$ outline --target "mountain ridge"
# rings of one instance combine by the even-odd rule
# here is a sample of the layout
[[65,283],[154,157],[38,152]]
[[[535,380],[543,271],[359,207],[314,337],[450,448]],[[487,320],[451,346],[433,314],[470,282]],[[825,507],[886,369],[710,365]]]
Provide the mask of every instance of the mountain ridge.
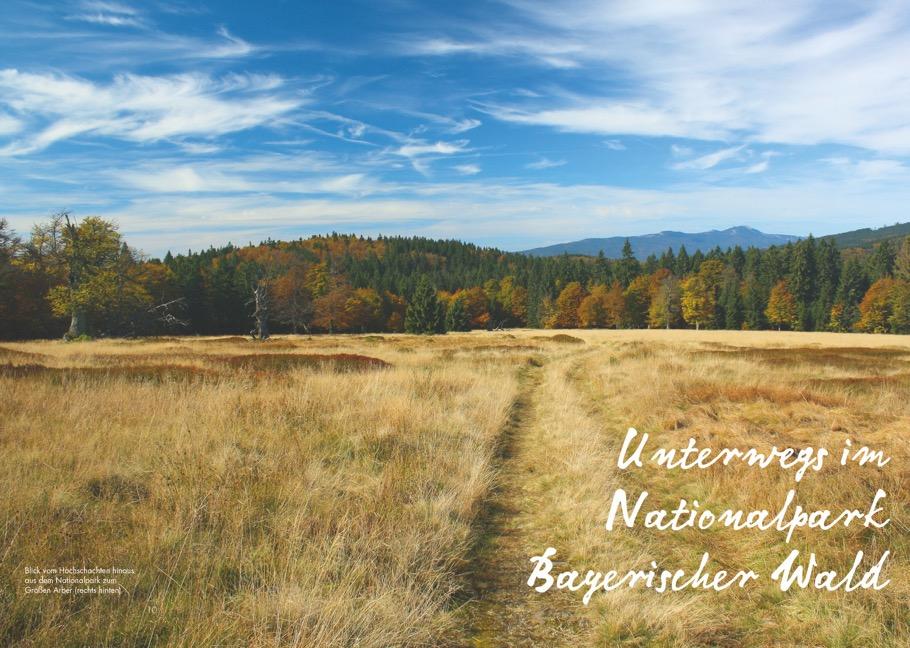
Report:
[[574,255],[596,256],[601,250],[608,258],[619,258],[624,244],[628,238],[636,258],[643,259],[652,254],[658,255],[672,247],[676,253],[682,245],[691,253],[699,248],[704,252],[719,246],[724,249],[738,245],[744,248],[753,247],[764,248],[796,241],[805,237],[785,234],[768,234],[747,226],[736,226],[725,229],[691,233],[669,230],[649,234],[633,236],[619,236],[600,238],[589,238],[524,250],[523,253],[535,256],[554,256],[566,253]]

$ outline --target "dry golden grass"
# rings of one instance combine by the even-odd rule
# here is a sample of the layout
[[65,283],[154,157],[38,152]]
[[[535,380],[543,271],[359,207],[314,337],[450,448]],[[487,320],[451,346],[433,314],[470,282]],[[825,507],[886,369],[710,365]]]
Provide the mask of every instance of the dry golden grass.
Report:
[[[404,335],[285,337],[259,344],[240,338],[169,338],[71,343],[0,343],[0,568],[0,645],[147,646],[433,646],[438,645],[907,646],[910,548],[907,494],[910,429],[910,342],[894,336],[654,330],[486,333],[421,338]],[[807,475],[798,486],[801,505],[862,506],[879,486],[887,490],[891,527],[872,533],[859,528],[799,533],[792,545],[814,550],[822,562],[844,567],[857,549],[892,552],[889,589],[872,594],[821,594],[812,589],[782,593],[765,580],[741,592],[660,594],[638,589],[595,595],[590,606],[581,606],[581,593],[533,594],[525,585],[530,557],[553,545],[573,568],[645,567],[651,560],[691,569],[704,550],[725,564],[767,571],[790,550],[778,533],[717,531],[662,534],[639,529],[607,533],[602,527],[614,488],[651,491],[654,505],[695,497],[713,506],[759,508],[779,502],[794,482],[787,472],[731,467],[682,473],[645,469],[616,471],[615,455],[629,425],[652,434],[654,445],[683,445],[690,436],[713,446],[824,445],[838,449],[845,438],[884,449],[895,458],[885,470],[851,467]],[[85,566],[131,567],[120,596],[24,595],[24,567]]]
[[[26,371],[5,371],[0,378],[0,441],[4,496],[0,508],[0,564],[3,581],[0,644],[67,645],[431,645],[451,628],[450,599],[461,583],[453,577],[470,543],[473,518],[490,481],[493,450],[515,391],[515,359],[477,363],[470,358],[441,362],[429,343],[402,339],[380,346],[357,338],[289,340],[255,346],[241,340],[4,344],[4,360]],[[138,574],[121,579],[128,593],[118,598],[21,595],[25,566],[85,565],[133,567]],[[289,363],[288,356],[326,359],[337,346],[347,354],[322,362]],[[398,347],[415,348],[415,354],[398,354]],[[356,359],[380,358],[391,366]]]

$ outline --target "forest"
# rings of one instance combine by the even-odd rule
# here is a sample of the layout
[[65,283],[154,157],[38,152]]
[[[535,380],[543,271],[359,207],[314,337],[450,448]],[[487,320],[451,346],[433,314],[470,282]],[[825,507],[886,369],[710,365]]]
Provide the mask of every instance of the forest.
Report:
[[233,245],[149,258],[127,244],[115,223],[98,217],[76,218],[61,212],[34,226],[28,236],[20,236],[0,219],[0,339],[118,337],[185,334],[242,334],[265,340],[271,333],[407,332],[426,333],[519,327],[546,328],[685,328],[910,333],[910,238],[881,241],[872,248],[838,248],[833,239],[809,237],[798,242],[762,250],[738,248],[687,251],[684,247],[639,261],[627,241],[621,257],[533,257],[456,241],[406,237],[365,237],[335,234],[237,247]]

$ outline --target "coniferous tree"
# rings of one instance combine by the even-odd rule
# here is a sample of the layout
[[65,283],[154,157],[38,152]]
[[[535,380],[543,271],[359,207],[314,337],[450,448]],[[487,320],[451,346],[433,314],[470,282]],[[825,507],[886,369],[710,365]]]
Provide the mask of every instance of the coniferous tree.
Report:
[[910,282],[910,236],[906,236],[903,240],[895,258],[894,277],[902,281]]
[[455,296],[449,303],[446,314],[446,325],[445,327],[447,331],[470,331],[470,324],[468,314],[465,308],[464,298],[460,296]]
[[674,273],[679,277],[684,277],[688,275],[691,269],[691,261],[688,253],[684,245],[681,245],[677,254]]
[[437,298],[435,288],[431,285],[428,275],[422,275],[418,281],[416,288],[408,305],[405,318],[405,330],[410,333],[429,334],[444,332],[444,308]]
[[750,272],[746,276],[742,283],[741,291],[743,312],[743,323],[748,330],[762,330],[765,326],[765,319],[764,312],[767,301],[767,293],[758,278],[754,272]]
[[593,279],[595,283],[606,285],[610,284],[612,280],[612,274],[609,261],[605,257],[603,250],[600,250],[594,263]]
[[841,255],[832,238],[821,239],[816,247],[816,259],[815,263],[817,276],[815,293],[812,309],[813,330],[824,330],[828,324],[835,297],[840,280],[841,268]]
[[869,260],[869,279],[874,282],[893,275],[897,253],[894,246],[890,240],[885,240],[877,245]]
[[723,328],[733,330],[738,330],[742,328],[743,320],[743,307],[739,279],[733,267],[728,267],[724,273],[718,299],[721,312],[723,316]]
[[617,278],[624,289],[627,288],[636,277],[640,275],[641,271],[641,265],[635,256],[629,239],[626,239],[622,249],[622,255],[617,268]]
[[839,285],[835,297],[835,302],[832,308],[832,313],[837,307],[837,318],[832,318],[831,328],[844,331],[851,330],[860,317],[859,305],[868,288],[868,281],[857,258],[852,258],[844,264]]
[[793,247],[790,262],[790,270],[787,284],[790,292],[797,302],[798,326],[801,330],[812,330],[813,324],[811,305],[816,294],[816,248],[814,238],[810,235],[807,239],[800,241]]

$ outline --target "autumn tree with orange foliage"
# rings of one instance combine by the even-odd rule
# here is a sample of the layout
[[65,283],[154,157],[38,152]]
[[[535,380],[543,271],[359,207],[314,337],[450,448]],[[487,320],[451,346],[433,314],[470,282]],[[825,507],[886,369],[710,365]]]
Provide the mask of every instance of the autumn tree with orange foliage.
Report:
[[275,280],[272,285],[275,318],[281,323],[289,325],[295,335],[302,327],[307,333],[314,313],[313,297],[307,285],[307,265],[302,262],[296,262],[291,265],[286,272]]
[[873,333],[885,333],[891,330],[891,319],[894,311],[893,306],[893,298],[899,282],[890,277],[885,277],[875,282],[866,293],[859,306],[861,315],[860,319],[855,326],[858,331]]
[[794,328],[798,325],[799,321],[797,304],[794,296],[789,290],[785,280],[781,280],[772,288],[765,314],[769,323],[777,326],[779,331],[783,327]]
[[578,316],[579,326],[583,328],[603,328],[607,326],[607,315],[608,317],[607,304],[608,290],[606,286],[599,284],[592,287],[588,295],[582,300],[578,310]]
[[554,306],[554,310],[549,321],[549,328],[579,328],[579,308],[586,295],[586,292],[580,282],[569,282],[562,290],[557,298]]

